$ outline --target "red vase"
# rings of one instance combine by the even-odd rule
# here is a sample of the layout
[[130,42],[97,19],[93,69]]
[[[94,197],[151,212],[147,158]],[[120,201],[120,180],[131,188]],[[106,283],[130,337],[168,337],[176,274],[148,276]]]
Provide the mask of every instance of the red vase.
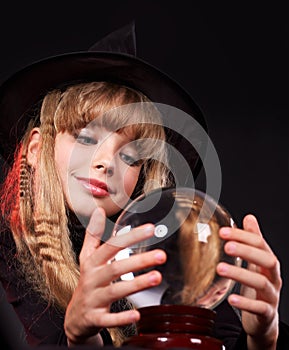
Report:
[[132,337],[126,341],[125,345],[154,349],[183,348],[194,349],[221,350],[223,346],[222,342],[211,335],[216,313],[208,309],[197,307],[181,305],[159,305],[157,306],[151,306],[138,309],[141,315],[141,318],[137,325],[138,335]]

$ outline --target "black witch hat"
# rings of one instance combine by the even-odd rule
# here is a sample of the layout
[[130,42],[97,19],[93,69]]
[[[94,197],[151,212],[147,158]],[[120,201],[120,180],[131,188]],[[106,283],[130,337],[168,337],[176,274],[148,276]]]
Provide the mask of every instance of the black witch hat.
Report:
[[[109,81],[122,84],[140,91],[148,97],[151,101],[172,106],[181,110],[188,114],[206,130],[206,125],[204,117],[201,111],[189,94],[177,83],[167,75],[152,65],[136,57],[136,44],[134,22],[110,34],[96,44],[87,51],[68,53],[47,58],[34,63],[17,72],[13,75],[0,86],[0,154],[8,164],[12,162],[14,152],[24,133],[31,118],[27,111],[44,97],[48,91],[58,87],[71,85],[78,82],[99,81]],[[201,167],[199,154],[181,134],[166,128],[167,141],[183,155],[194,175],[198,173]],[[184,129],[188,128],[184,124]]]

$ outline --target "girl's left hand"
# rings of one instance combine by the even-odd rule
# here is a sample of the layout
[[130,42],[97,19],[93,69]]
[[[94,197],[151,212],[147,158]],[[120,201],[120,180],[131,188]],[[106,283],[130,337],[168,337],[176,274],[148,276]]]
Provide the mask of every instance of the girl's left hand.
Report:
[[244,219],[243,224],[244,230],[236,228],[225,227],[220,229],[220,237],[227,241],[225,245],[225,251],[228,255],[238,257],[248,262],[247,268],[238,267],[224,263],[219,263],[217,267],[217,271],[219,275],[229,278],[241,283],[242,286],[240,295],[235,294],[229,295],[228,302],[233,306],[239,308],[242,312],[242,321],[243,327],[247,335],[247,343],[248,349],[276,349],[278,334],[278,311],[280,292],[282,284],[280,273],[280,265],[278,260],[262,236],[257,220],[253,215],[247,215]]

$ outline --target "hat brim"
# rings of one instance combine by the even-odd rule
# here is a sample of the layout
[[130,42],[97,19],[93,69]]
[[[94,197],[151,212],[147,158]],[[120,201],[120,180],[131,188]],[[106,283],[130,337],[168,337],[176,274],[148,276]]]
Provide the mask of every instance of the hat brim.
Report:
[[[188,93],[176,82],[158,69],[144,61],[133,56],[125,54],[106,52],[98,52],[84,51],[54,56],[34,63],[17,72],[0,86],[0,149],[1,155],[9,164],[12,160],[15,149],[24,134],[30,118],[26,113],[32,106],[44,97],[47,92],[55,88],[83,81],[109,81],[122,84],[140,91],[154,102],[165,104],[178,108],[191,116],[207,131],[206,123],[203,114],[200,109]],[[187,149],[187,145],[178,140],[178,136],[171,132],[170,141],[187,160],[194,174],[198,172],[200,168],[197,154],[192,154],[192,150]]]

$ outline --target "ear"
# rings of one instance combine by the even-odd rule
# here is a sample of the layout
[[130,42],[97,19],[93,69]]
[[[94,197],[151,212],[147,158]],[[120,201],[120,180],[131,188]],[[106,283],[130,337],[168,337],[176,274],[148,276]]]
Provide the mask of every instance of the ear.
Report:
[[30,166],[33,167],[36,165],[38,153],[40,148],[41,134],[40,129],[38,128],[33,128],[30,134],[30,137],[27,149],[27,161]]

